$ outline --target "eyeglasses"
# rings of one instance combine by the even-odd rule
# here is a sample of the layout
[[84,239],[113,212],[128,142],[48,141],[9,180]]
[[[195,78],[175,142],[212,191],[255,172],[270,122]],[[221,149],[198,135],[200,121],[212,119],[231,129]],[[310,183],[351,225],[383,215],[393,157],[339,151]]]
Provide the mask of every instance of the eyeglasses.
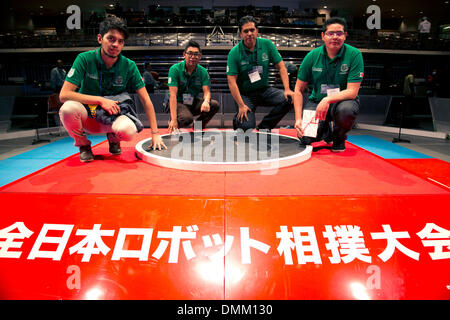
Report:
[[335,35],[339,37],[343,36],[344,34],[345,36],[345,32],[341,31],[328,31],[324,33],[326,34],[324,35],[327,35],[329,37],[333,37]]
[[190,57],[200,57],[201,55],[201,53],[199,52],[193,52],[190,51],[186,52],[186,56],[187,55]]

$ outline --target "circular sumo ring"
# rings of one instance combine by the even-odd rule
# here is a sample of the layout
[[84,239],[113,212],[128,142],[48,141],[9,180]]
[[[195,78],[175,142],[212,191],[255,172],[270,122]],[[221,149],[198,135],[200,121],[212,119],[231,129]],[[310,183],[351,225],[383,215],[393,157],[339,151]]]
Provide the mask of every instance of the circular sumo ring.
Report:
[[164,143],[168,148],[164,150],[152,150],[151,145],[151,138],[140,141],[136,146],[136,156],[146,162],[163,167],[185,170],[210,172],[237,171],[249,171],[272,170],[297,164],[305,161],[311,158],[312,146],[301,147],[297,138],[275,133],[250,131],[246,132],[239,130],[220,130],[185,132],[174,134],[166,134],[161,136]]

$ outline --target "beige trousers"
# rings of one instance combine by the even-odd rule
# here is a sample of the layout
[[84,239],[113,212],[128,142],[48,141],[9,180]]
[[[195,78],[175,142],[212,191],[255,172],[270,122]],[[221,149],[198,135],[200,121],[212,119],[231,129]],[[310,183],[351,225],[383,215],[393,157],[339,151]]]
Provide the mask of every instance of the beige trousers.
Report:
[[59,114],[62,123],[68,132],[68,133],[75,141],[75,146],[78,147],[87,145],[91,145],[91,143],[87,138],[85,133],[92,134],[107,133],[109,142],[114,143],[122,141],[129,141],[133,139],[137,132],[137,129],[134,123],[131,119],[124,115],[119,116],[111,125],[105,125],[88,116],[88,113],[85,107],[80,102],[72,101],[66,101],[60,109]]

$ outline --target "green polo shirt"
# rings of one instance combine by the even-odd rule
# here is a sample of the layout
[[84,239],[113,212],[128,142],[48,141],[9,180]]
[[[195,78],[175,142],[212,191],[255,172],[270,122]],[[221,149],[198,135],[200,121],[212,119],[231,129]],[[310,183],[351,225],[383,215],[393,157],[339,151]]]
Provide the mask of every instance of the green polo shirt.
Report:
[[[302,81],[310,83],[314,86],[309,99],[316,102],[320,102],[326,95],[326,93],[321,92],[322,84],[327,85],[338,85],[341,91],[347,89],[347,83],[362,82],[364,73],[364,65],[361,52],[357,49],[347,44],[344,44],[337,56],[331,59],[327,56],[325,47],[324,45],[309,52],[302,61],[297,78]],[[325,60],[326,65],[323,64]]]
[[168,87],[177,87],[177,101],[183,103],[183,94],[191,94],[195,99],[199,94],[203,92],[203,86],[210,86],[210,78],[207,69],[198,64],[196,68],[190,76],[185,67],[185,59],[182,62],[172,65],[169,70],[168,75]]
[[126,91],[130,93],[146,86],[134,61],[127,58],[120,54],[117,61],[109,70],[101,59],[100,48],[81,53],[77,56],[72,66],[67,75],[65,80],[75,85],[79,88],[78,93],[101,96],[117,95]]
[[[241,93],[246,93],[267,87],[269,82],[269,63],[277,64],[282,61],[282,58],[275,46],[270,40],[262,38],[257,38],[257,42],[253,51],[250,51],[244,44],[242,40],[234,47],[229,52],[227,60],[227,75],[237,75],[237,84]],[[257,66],[262,66],[262,73],[260,72],[261,79],[253,83],[251,83],[249,76],[249,72]]]

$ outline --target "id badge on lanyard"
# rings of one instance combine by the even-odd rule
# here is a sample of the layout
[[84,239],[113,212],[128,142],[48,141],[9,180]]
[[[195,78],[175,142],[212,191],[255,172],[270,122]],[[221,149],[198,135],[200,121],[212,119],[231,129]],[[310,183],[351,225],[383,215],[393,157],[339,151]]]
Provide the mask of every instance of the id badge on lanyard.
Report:
[[340,90],[339,85],[332,85],[322,84],[321,87],[321,92],[322,94],[326,94],[329,97],[340,92]]
[[[256,66],[253,66],[252,69],[249,70],[248,75],[249,79],[251,83],[254,83],[261,80],[261,75],[263,72],[263,68],[258,62],[258,55],[257,46],[254,53],[255,55],[256,53]],[[245,51],[244,52],[246,61],[250,64],[251,63],[249,58]],[[256,46],[258,45],[257,43]]]
[[184,93],[183,96],[183,104],[188,105],[192,105],[193,103],[194,98],[191,94],[187,93]]
[[255,66],[249,71],[248,75],[251,83],[257,82],[257,81],[261,80],[261,76],[260,75],[262,72],[262,66]]
[[[193,104],[194,98],[192,94],[188,93],[183,93],[183,104],[188,105],[190,105],[189,106]],[[187,79],[186,88],[183,90],[186,92],[188,92],[190,87],[191,87],[191,82],[193,78],[192,76]]]

